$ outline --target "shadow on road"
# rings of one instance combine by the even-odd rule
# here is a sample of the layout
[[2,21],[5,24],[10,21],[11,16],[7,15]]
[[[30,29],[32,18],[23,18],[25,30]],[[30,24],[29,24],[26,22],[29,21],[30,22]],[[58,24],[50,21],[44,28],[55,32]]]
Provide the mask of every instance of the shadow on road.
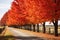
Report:
[[29,37],[17,36],[0,36],[0,40],[60,40],[60,39],[54,39],[56,38],[50,39],[52,38],[48,38],[36,37]]
[[16,36],[17,37],[13,36],[0,36],[0,40],[10,40],[8,39],[15,40],[45,40],[43,38],[35,37],[28,37]]

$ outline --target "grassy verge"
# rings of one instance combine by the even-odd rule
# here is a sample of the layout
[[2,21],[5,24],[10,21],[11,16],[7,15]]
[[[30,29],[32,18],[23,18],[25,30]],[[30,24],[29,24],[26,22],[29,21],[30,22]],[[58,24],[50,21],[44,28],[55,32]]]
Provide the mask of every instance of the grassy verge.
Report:
[[13,34],[8,30],[6,28],[0,36],[0,39],[3,40],[14,40]]

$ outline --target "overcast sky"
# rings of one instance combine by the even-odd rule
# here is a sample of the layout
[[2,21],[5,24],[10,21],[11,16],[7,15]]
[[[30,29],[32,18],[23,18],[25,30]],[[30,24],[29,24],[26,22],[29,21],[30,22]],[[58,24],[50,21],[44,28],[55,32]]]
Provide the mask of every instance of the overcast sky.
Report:
[[[13,0],[0,0],[0,20],[6,12],[10,9],[11,4]],[[49,23],[47,22],[46,24],[48,25]],[[57,24],[60,24],[60,20],[59,23]],[[50,24],[50,25],[51,25],[52,24]]]
[[10,7],[12,0],[0,0],[0,20],[3,16],[5,12],[6,13],[10,8]]

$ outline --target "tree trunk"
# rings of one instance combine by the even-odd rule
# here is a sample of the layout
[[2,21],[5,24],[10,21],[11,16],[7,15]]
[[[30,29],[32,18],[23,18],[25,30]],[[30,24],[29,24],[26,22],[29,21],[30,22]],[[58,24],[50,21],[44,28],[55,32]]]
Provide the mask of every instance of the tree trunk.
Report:
[[55,20],[55,22],[53,22],[54,26],[54,32],[55,36],[58,36],[58,21]]
[[37,24],[37,32],[39,32],[39,24]]
[[33,25],[33,30],[35,33],[35,25]]
[[43,26],[43,33],[45,33],[46,32],[45,23],[44,21]]
[[25,26],[25,30],[27,30],[27,26]]
[[24,26],[25,31],[26,30],[26,26]]
[[22,26],[20,26],[20,29],[22,29]]
[[31,30],[31,23],[29,26],[30,32]]

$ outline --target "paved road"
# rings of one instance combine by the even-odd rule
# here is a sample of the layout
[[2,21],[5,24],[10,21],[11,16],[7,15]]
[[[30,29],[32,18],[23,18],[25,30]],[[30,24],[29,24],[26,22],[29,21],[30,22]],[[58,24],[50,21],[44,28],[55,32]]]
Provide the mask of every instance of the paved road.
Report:
[[16,40],[48,40],[44,38],[39,38],[34,35],[29,35],[18,30],[14,30],[16,29],[10,27],[6,28],[11,31],[10,32],[14,35],[12,36],[15,36]]

